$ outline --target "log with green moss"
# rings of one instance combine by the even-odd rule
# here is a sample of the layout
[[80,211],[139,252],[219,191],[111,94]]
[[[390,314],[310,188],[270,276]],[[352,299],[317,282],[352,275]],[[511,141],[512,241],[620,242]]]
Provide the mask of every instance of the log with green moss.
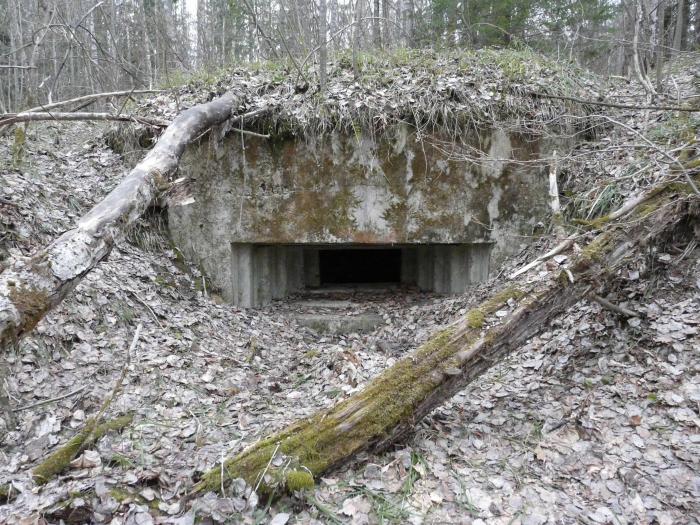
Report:
[[[677,236],[676,242],[687,242],[695,234],[689,223],[699,226],[700,200],[690,188],[676,183],[652,190],[643,201],[644,206],[637,207],[608,224],[588,245],[559,278],[536,284],[515,284],[499,292],[378,376],[361,391],[332,407],[293,424],[257,443],[205,474],[193,488],[192,494],[211,490],[218,491],[229,479],[242,478],[265,493],[308,487],[313,479],[350,460],[364,450],[380,451],[410,433],[422,418],[542,330],[550,320],[590,293],[601,293],[615,277],[617,269],[635,255],[635,249],[665,237]],[[506,308],[511,311],[505,318],[496,320],[492,314]]]
[[41,463],[32,470],[32,477],[37,484],[45,484],[68,467],[73,459],[74,459],[83,451],[92,444],[108,433],[121,430],[130,425],[133,419],[133,414],[127,414],[102,423],[98,424],[93,420],[89,420],[83,429],[64,445],[50,455]]

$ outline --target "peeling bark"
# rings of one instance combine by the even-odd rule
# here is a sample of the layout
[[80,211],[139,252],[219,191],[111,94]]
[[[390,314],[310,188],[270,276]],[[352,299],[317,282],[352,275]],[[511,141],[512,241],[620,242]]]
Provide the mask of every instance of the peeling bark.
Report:
[[123,179],[119,185],[80,220],[75,228],[64,233],[50,244],[30,257],[18,260],[0,274],[0,350],[14,343],[33,328],[46,313],[62,301],[89,271],[109,254],[114,244],[123,237],[125,230],[141,216],[158,194],[158,189],[176,169],[187,144],[212,126],[225,122],[237,108],[238,98],[232,91],[217,99],[194,107],[180,114],[164,132],[154,147],[136,167]]
[[[191,495],[212,490],[217,492],[227,480],[241,477],[253,486],[259,483],[264,493],[289,488],[288,476],[296,472],[307,472],[316,477],[343,464],[365,450],[380,451],[412,432],[418,421],[542,330],[549,321],[589,294],[596,293],[613,279],[618,268],[636,254],[635,249],[679,229],[692,236],[692,228],[677,228],[688,221],[698,224],[700,201],[689,186],[672,183],[648,192],[645,199],[624,215],[624,222],[606,224],[605,230],[594,238],[559,278],[535,285],[522,284],[502,290],[373,380],[361,391],[332,407],[291,425],[244,450],[240,454],[208,472],[193,488]],[[509,316],[486,327],[490,315],[503,308],[511,310]],[[272,456],[281,456],[283,467],[270,468]]]

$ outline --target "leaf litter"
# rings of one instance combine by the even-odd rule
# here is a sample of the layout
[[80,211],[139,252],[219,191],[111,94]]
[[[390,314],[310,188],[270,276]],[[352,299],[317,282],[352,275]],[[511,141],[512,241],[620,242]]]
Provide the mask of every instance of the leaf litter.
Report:
[[[124,242],[8,357],[8,389],[15,407],[24,407],[86,387],[73,396],[17,413],[18,429],[3,433],[0,483],[15,493],[0,509],[0,521],[33,523],[77,520],[119,524],[219,522],[267,523],[524,523],[696,523],[700,514],[700,380],[700,296],[698,247],[681,259],[659,252],[657,260],[667,266],[651,270],[644,260],[631,265],[609,298],[640,314],[626,321],[594,302],[582,301],[562,314],[514,355],[494,367],[419,424],[414,436],[383,455],[365,454],[346,467],[321,479],[311,493],[281,498],[268,506],[240,479],[221,494],[208,493],[182,506],[182,498],[196,476],[267,434],[346,397],[490,292],[494,281],[473,288],[466,296],[446,298],[430,294],[406,293],[374,298],[371,307],[385,322],[372,334],[321,335],[293,321],[288,303],[278,302],[261,309],[245,310],[226,305],[197,287],[197,270],[183,271],[167,241],[154,235],[152,243]],[[63,231],[118,182],[126,162],[96,139],[103,128],[90,124],[54,124],[29,129],[27,158],[19,169],[2,166],[0,196],[14,205],[1,204],[2,257],[25,255]],[[110,408],[111,416],[134,410],[135,422],[121,434],[107,434],[75,460],[60,477],[37,490],[28,476],[31,468],[96,413],[126,364],[126,351],[138,323],[144,325],[120,395]],[[537,244],[506,263],[505,275],[547,250]],[[555,269],[542,268],[522,277],[543,280]],[[3,159],[11,146],[7,138],[0,138]],[[627,178],[625,192],[635,189]]]

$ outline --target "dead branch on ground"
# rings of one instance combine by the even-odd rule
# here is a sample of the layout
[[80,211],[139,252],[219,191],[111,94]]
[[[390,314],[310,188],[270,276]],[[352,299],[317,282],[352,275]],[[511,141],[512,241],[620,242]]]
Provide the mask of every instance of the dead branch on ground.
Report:
[[[271,493],[280,490],[292,490],[313,486],[313,479],[351,460],[364,451],[380,451],[414,431],[416,423],[494,365],[519,348],[546,326],[549,321],[580,300],[585,299],[614,280],[620,267],[636,256],[636,248],[676,234],[685,240],[694,233],[689,223],[697,224],[700,213],[700,202],[690,186],[667,182],[650,191],[650,197],[626,216],[624,222],[612,222],[587,245],[558,278],[505,288],[467,313],[464,317],[434,336],[425,344],[374,379],[361,391],[332,407],[295,423],[255,444],[206,473],[190,492],[190,496],[209,491],[218,491],[226,481],[243,477],[252,487],[262,478],[261,491]],[[269,468],[271,460],[279,455],[283,468]],[[499,310],[508,310],[507,317],[493,316]]]
[[99,93],[95,93],[57,102],[49,103],[31,108],[23,111],[18,114],[33,112],[46,112],[49,110],[74,104],[82,104],[86,102],[93,102],[99,99],[121,97],[129,97],[133,95],[148,94],[161,93],[165,90],[127,90]]
[[196,106],[181,113],[164,132],[156,144],[114,190],[78,221],[77,226],[63,234],[46,247],[36,252],[33,256],[15,261],[0,274],[0,349],[6,349],[27,333],[81,281],[85,275],[110,253],[115,243],[124,236],[129,226],[135,222],[168,184],[168,178],[175,170],[188,143],[213,126],[230,120],[240,122],[245,116],[234,117],[239,100],[235,92],[231,91],[212,101]]
[[136,330],[131,343],[128,348],[126,360],[121,373],[108,397],[103,402],[96,416],[89,419],[83,429],[65,445],[61,447],[32,470],[32,476],[37,484],[44,484],[69,466],[72,460],[108,432],[123,429],[133,421],[133,414],[128,414],[105,422],[103,418],[106,411],[111,405],[115,398],[120,395],[123,382],[126,376],[131,361],[131,357],[139,338],[142,327],[140,323]]

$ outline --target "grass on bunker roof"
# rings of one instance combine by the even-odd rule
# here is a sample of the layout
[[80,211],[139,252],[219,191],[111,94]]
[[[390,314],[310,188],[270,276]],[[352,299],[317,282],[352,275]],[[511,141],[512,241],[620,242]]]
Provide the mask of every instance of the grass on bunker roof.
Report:
[[[590,130],[591,124],[586,117],[592,113],[592,107],[568,100],[542,97],[547,96],[590,98],[605,88],[605,81],[573,65],[555,61],[529,50],[506,49],[458,50],[441,51],[401,49],[377,55],[359,53],[355,69],[350,52],[337,53],[329,62],[327,86],[319,90],[316,67],[311,61],[299,66],[304,75],[289,61],[269,61],[229,67],[184,78],[174,78],[168,83],[174,87],[170,97],[191,98],[192,104],[210,99],[230,89],[239,92],[242,102],[239,114],[265,108],[268,112],[246,123],[246,127],[274,135],[306,135],[340,131],[351,134],[376,133],[401,123],[407,124],[424,133],[442,133],[454,136],[467,130],[479,131],[497,126],[537,135],[549,132],[575,133]],[[162,115],[158,106],[148,102],[138,109],[146,113]]]

